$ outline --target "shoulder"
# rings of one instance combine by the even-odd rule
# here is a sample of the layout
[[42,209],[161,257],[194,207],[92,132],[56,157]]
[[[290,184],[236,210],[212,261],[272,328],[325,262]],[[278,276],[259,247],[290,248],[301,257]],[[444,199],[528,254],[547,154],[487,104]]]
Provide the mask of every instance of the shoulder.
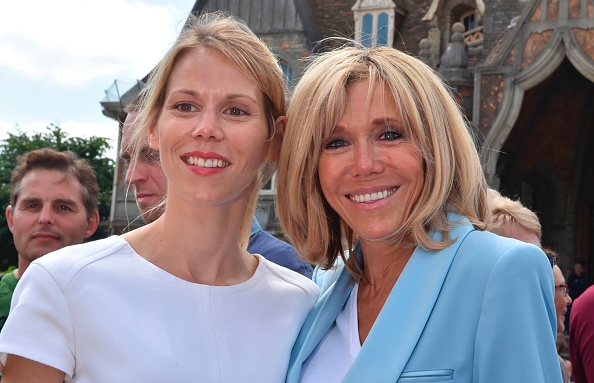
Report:
[[275,237],[269,233],[264,231],[260,231],[253,235],[250,239],[248,247],[248,252],[253,253],[262,254],[265,258],[269,259],[273,256],[278,255],[290,256],[296,257],[297,252],[293,246]]
[[572,314],[576,310],[586,309],[590,310],[590,308],[594,307],[594,286],[591,286],[584,291],[580,296],[573,301],[572,308]]
[[270,280],[275,280],[282,283],[286,290],[296,291],[305,296],[314,303],[317,299],[319,295],[319,287],[310,279],[296,272],[274,263],[259,255],[259,260],[266,278]]
[[550,267],[548,260],[542,250],[534,245],[510,238],[504,237],[485,231],[476,230],[468,234],[458,251],[467,260],[488,265],[492,265],[500,262],[505,264],[510,263],[519,267],[523,265],[540,264]]
[[276,264],[280,265],[297,272],[309,278],[311,277],[312,269],[308,263],[299,258],[297,251],[292,245],[275,237],[269,233],[264,231],[260,231],[253,235],[250,239],[248,248],[248,252],[261,255],[268,260]]
[[28,274],[36,269],[42,269],[55,278],[66,282],[70,280],[81,270],[87,266],[120,252],[129,246],[127,242],[118,236],[111,236],[111,237],[77,245],[68,246],[50,253],[34,261],[25,274]]

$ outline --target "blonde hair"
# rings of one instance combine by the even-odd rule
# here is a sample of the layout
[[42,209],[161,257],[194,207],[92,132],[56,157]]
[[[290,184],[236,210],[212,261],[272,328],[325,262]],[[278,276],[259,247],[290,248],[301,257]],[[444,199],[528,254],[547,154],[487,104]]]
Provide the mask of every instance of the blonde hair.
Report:
[[492,217],[489,230],[497,233],[504,225],[515,222],[536,235],[540,241],[542,234],[542,228],[538,216],[533,211],[522,205],[521,201],[516,201],[502,195],[497,191],[493,189],[488,189],[488,200],[491,207]]
[[285,85],[282,72],[275,57],[265,44],[255,35],[243,21],[223,12],[209,12],[197,16],[191,15],[174,45],[164,56],[151,74],[146,86],[142,92],[140,109],[133,140],[139,146],[142,142],[141,137],[147,135],[150,128],[156,126],[164,105],[166,88],[169,77],[176,63],[187,52],[194,49],[205,48],[216,50],[238,66],[245,76],[262,91],[267,122],[268,136],[268,146],[266,155],[251,186],[251,191],[240,228],[240,243],[245,249],[248,241],[259,190],[270,179],[276,168],[281,136],[276,130],[276,119],[285,115]]
[[[329,205],[322,193],[318,173],[318,164],[323,144],[332,133],[345,108],[347,87],[363,79],[387,85],[402,115],[404,127],[424,160],[424,186],[417,202],[400,228],[389,237],[393,245],[416,245],[435,250],[447,247],[451,242],[447,212],[456,212],[469,218],[476,227],[484,230],[489,220],[489,211],[486,201],[486,183],[474,143],[460,110],[446,87],[433,70],[419,60],[392,48],[345,47],[321,55],[312,61],[295,89],[288,111],[288,122],[279,159],[277,204],[279,219],[289,239],[305,259],[329,269],[339,254],[345,259],[345,250],[352,251],[357,238],[356,234]],[[352,257],[344,262],[356,278],[360,277],[361,270]],[[433,228],[443,232],[442,240],[434,241],[429,233]]]

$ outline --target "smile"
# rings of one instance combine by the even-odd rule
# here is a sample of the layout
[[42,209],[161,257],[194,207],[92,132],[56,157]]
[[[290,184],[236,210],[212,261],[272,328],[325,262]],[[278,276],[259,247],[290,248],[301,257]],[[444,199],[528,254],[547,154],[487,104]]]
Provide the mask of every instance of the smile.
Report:
[[207,159],[196,157],[189,156],[189,157],[184,158],[184,161],[189,164],[201,167],[212,168],[223,168],[229,166],[228,162],[218,159]]
[[397,188],[395,186],[394,188],[387,190],[367,194],[353,195],[348,195],[348,196],[352,201],[357,202],[373,202],[379,200],[384,199],[391,195],[395,192]]

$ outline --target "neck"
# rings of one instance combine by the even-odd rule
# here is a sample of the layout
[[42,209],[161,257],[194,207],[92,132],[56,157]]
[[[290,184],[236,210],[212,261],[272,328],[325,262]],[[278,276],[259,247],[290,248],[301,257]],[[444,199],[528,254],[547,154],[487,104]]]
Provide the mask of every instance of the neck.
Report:
[[387,289],[390,291],[398,279],[408,261],[412,255],[414,248],[394,246],[381,244],[377,242],[361,241],[361,249],[363,253],[364,267],[363,271],[364,277],[362,283],[374,290],[378,289],[383,290]]
[[18,268],[14,270],[14,274],[18,281],[20,279],[28,267],[30,266],[31,262],[24,257],[19,253],[18,256]]
[[137,253],[152,263],[178,277],[192,282],[211,285],[230,285],[243,282],[252,276],[257,266],[257,259],[241,248],[238,243],[240,226],[245,210],[245,201],[243,200],[223,205],[209,207],[180,205],[170,199],[163,215],[153,223],[131,232],[125,236]]

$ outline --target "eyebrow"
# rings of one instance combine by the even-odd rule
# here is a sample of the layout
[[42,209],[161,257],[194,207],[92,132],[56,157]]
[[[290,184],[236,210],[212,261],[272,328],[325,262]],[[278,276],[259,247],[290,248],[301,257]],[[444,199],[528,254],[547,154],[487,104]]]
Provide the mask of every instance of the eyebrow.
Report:
[[[77,202],[71,199],[63,198],[59,198],[51,201],[53,203],[57,203],[69,205],[77,205]],[[21,199],[20,203],[41,203],[42,199],[41,198],[33,197],[28,197]]]
[[[243,93],[230,93],[232,94],[227,94],[226,93],[225,98],[229,100],[237,98],[246,98],[250,100],[255,103],[258,101],[251,96],[247,94]],[[170,92],[170,96],[176,93],[180,93],[188,95],[192,97],[197,97],[201,94],[191,89],[177,89],[179,90],[174,90]]]

